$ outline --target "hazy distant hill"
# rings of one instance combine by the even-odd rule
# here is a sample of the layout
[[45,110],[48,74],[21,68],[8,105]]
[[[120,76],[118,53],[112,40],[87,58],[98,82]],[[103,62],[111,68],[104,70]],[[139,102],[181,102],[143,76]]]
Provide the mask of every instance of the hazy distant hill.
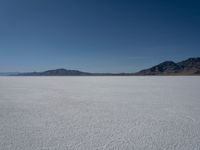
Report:
[[143,70],[136,73],[134,74],[137,75],[200,75],[200,57],[196,58],[190,58],[186,60],[176,63],[172,61],[166,61],[162,63],[152,67],[148,69]]
[[50,70],[42,72],[36,72],[20,73],[16,75],[21,76],[116,76],[120,75],[122,76],[133,75],[129,73],[94,73],[84,72],[76,70],[59,69],[54,69],[56,70]]
[[79,70],[72,70],[60,69],[56,69],[54,70],[50,70],[42,72],[35,72],[23,73],[17,74],[20,76],[78,76],[91,75],[91,73],[78,71]]
[[4,76],[17,75],[20,73],[18,72],[0,72],[0,76]]

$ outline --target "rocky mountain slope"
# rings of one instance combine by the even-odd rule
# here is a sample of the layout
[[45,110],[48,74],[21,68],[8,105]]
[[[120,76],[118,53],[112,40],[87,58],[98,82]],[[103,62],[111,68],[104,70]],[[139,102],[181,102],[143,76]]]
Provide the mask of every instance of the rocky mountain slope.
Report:
[[166,61],[150,68],[148,69],[143,70],[136,73],[134,74],[137,75],[200,75],[200,57],[196,58],[190,58],[186,60],[176,63],[172,61]]

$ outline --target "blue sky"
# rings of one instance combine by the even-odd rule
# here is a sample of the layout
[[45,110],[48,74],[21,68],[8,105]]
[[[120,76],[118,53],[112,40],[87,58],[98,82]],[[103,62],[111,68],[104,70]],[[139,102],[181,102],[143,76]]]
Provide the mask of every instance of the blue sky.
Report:
[[196,0],[134,0],[55,0],[0,0],[0,72],[17,71],[39,71],[58,68],[75,69],[93,72],[134,72],[151,66],[166,60],[180,61],[189,57],[196,57],[200,56],[200,3]]

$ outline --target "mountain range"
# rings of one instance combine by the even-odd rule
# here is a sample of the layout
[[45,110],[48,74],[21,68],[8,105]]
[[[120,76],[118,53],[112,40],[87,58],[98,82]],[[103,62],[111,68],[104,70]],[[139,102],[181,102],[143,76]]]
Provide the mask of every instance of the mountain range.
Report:
[[200,57],[195,57],[197,58],[190,58],[186,60],[179,62],[176,63],[172,61],[166,61],[147,69],[145,69],[135,73],[96,73],[84,72],[76,70],[58,69],[45,71],[43,72],[36,72],[16,73],[0,73],[0,75],[4,75],[23,76],[135,76],[154,75],[200,75]]
[[176,63],[172,61],[166,61],[159,64],[150,68],[140,71],[134,74],[137,75],[200,75],[200,57],[196,57],[198,58],[190,58],[186,60]]
[[[69,70],[61,68],[61,69],[50,70],[42,72],[36,72],[20,73],[16,75],[18,76],[112,76],[127,75],[133,75],[130,73],[95,73],[85,72],[77,70]],[[13,74],[15,75],[17,74]]]

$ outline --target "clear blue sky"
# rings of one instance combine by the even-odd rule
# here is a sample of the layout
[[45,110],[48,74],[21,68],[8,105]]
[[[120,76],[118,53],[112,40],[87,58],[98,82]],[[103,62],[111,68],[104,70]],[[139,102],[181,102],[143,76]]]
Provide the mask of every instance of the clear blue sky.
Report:
[[39,71],[58,68],[75,69],[93,72],[134,72],[161,62],[165,60],[170,60],[179,61],[186,58],[200,56],[200,0],[103,0],[0,0],[0,72],[17,71]]

